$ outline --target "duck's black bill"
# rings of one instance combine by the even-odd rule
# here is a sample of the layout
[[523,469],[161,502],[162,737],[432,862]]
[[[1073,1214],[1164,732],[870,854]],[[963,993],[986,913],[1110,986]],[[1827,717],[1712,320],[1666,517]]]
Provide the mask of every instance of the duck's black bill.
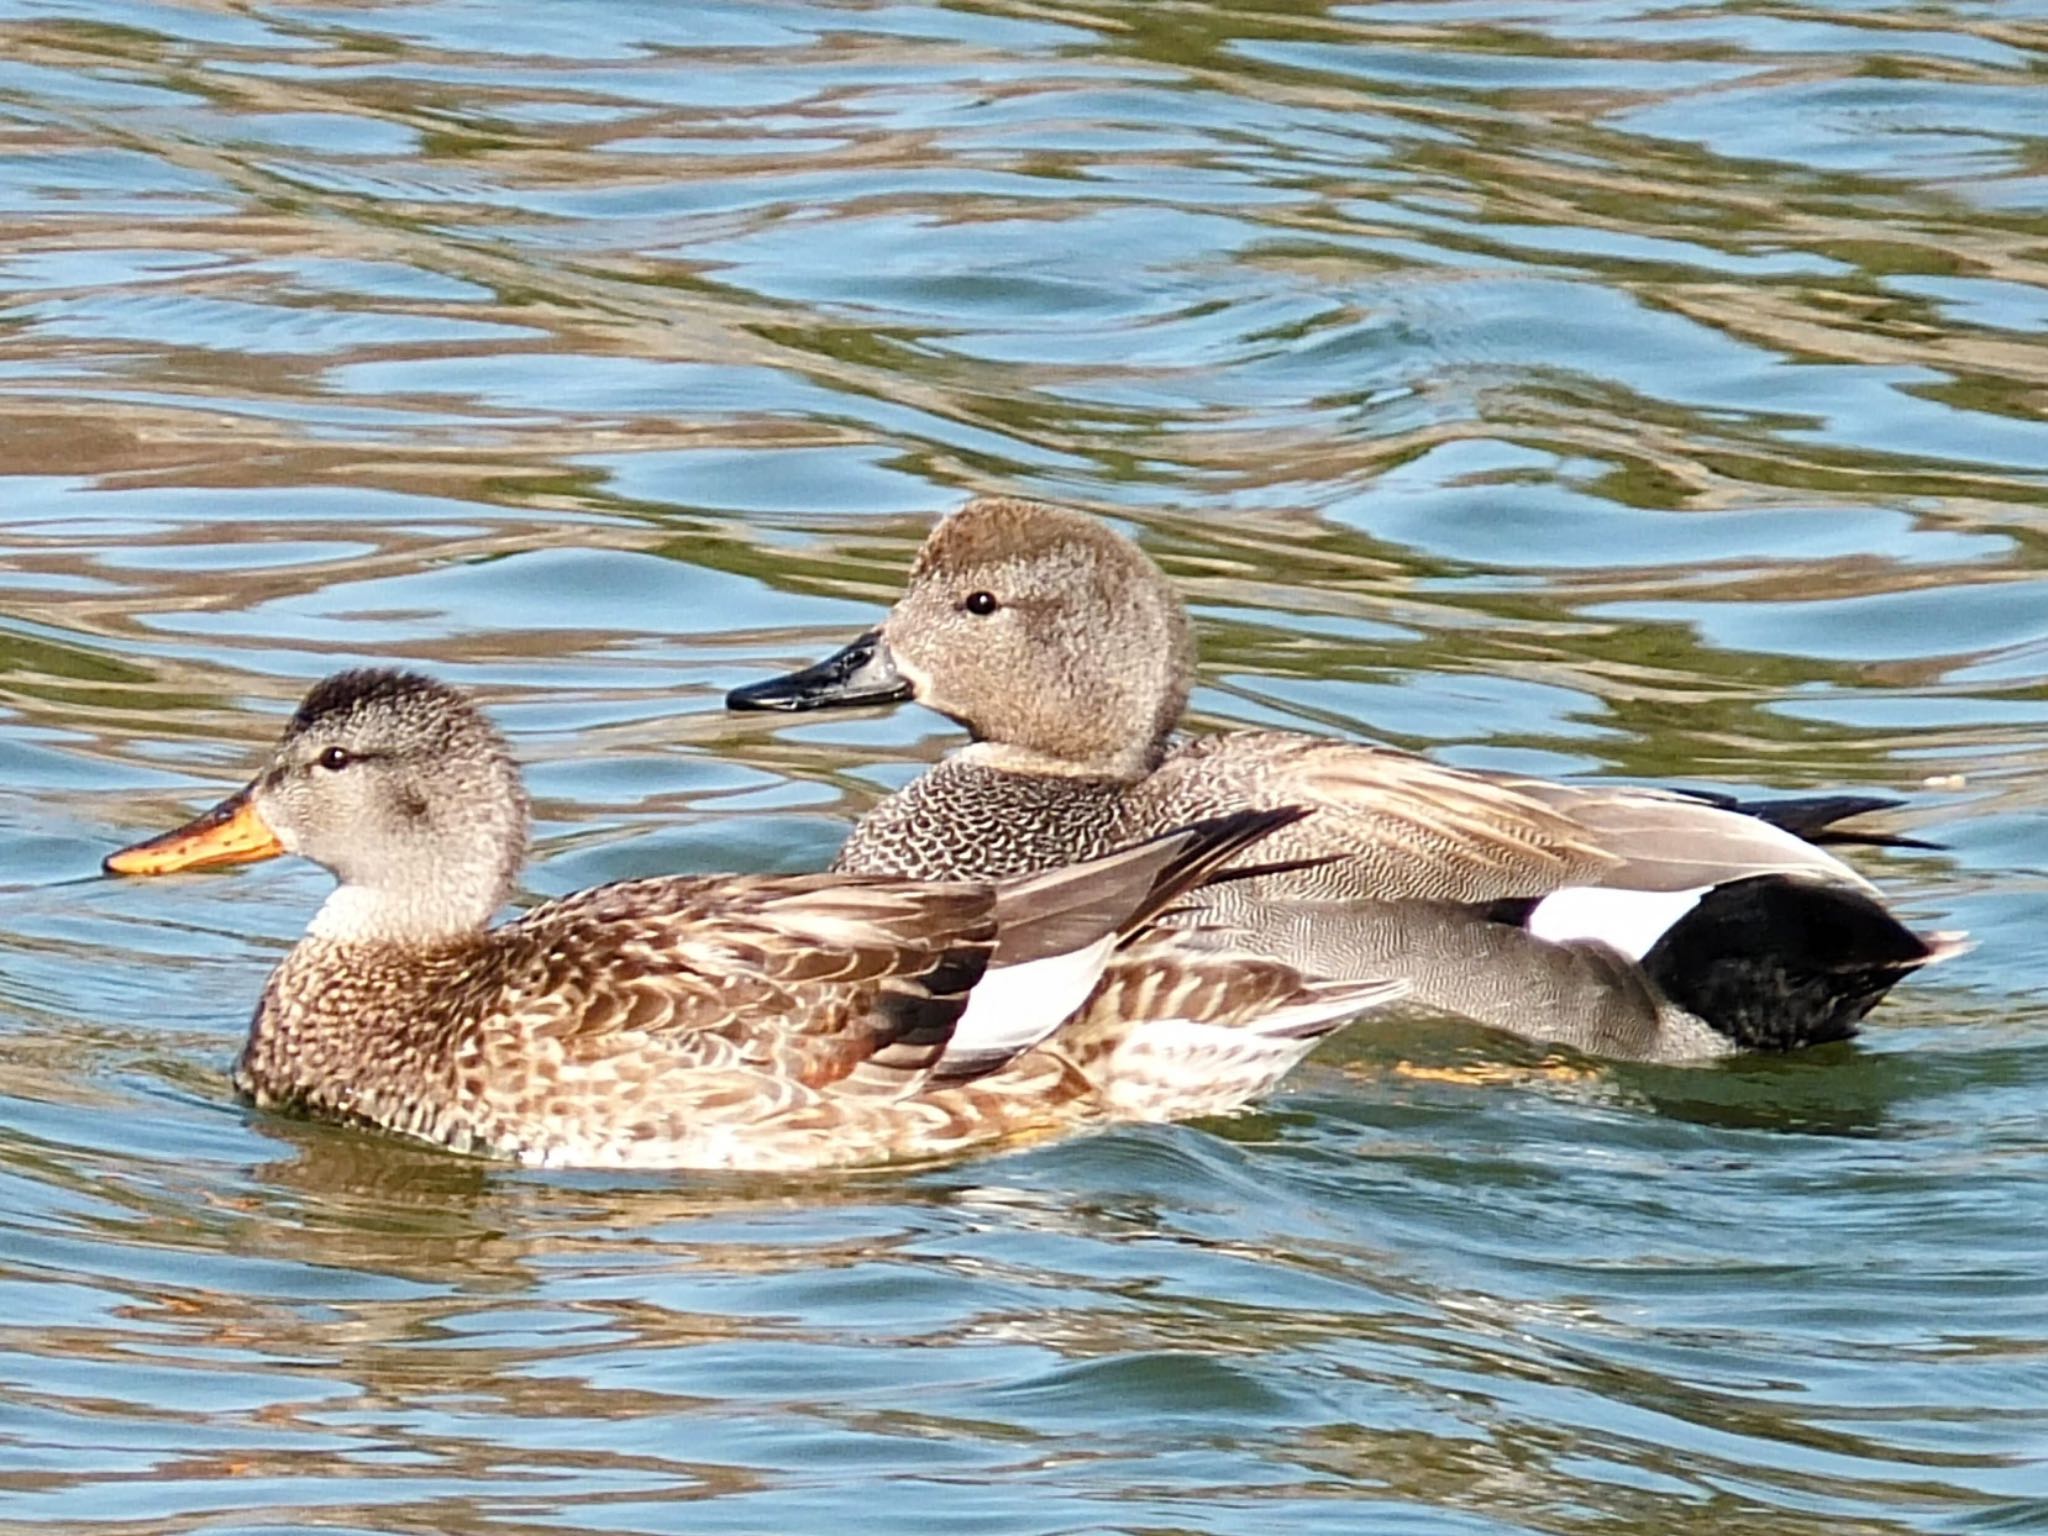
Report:
[[897,669],[879,627],[866,632],[839,651],[806,669],[732,690],[725,699],[728,709],[742,711],[800,711],[902,702],[912,697],[912,686]]

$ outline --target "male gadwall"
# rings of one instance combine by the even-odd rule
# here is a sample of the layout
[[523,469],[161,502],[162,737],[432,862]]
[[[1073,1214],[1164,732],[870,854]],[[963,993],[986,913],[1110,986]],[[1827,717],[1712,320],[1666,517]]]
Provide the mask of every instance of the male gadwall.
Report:
[[733,691],[731,708],[793,710],[914,699],[965,725],[974,740],[862,817],[834,865],[838,870],[990,879],[1092,856],[1191,818],[1249,806],[1304,805],[1315,813],[1262,845],[1255,858],[1323,861],[1291,873],[1215,887],[1200,899],[1258,950],[1320,975],[1405,977],[1411,1004],[1602,1055],[1674,1062],[1844,1038],[1899,978],[1964,946],[1955,935],[1917,936],[1883,909],[1871,884],[1818,843],[1905,841],[1838,831],[1836,822],[1892,802],[1849,796],[1745,804],[1655,789],[1579,784],[1453,769],[1401,751],[1280,731],[1242,730],[1191,740],[1174,735],[1192,685],[1195,645],[1186,611],[1162,571],[1130,541],[1080,512],[1010,499],[979,499],[939,522],[918,553],[906,589],[881,626],[812,668]]
[[336,674],[312,689],[250,785],[186,826],[108,857],[111,873],[154,874],[298,854],[329,868],[340,883],[265,986],[234,1081],[248,1098],[533,1164],[790,1170],[920,1159],[1105,1121],[1220,1112],[1266,1089],[1344,1017],[1400,991],[1399,983],[1314,983],[1275,960],[1219,954],[1153,928],[1157,917],[1297,812],[1226,814],[1091,862],[992,884],[852,875],[653,878],[607,885],[544,904],[497,928],[486,926],[510,895],[524,855],[528,815],[519,772],[498,733],[460,693],[416,673],[362,669]]

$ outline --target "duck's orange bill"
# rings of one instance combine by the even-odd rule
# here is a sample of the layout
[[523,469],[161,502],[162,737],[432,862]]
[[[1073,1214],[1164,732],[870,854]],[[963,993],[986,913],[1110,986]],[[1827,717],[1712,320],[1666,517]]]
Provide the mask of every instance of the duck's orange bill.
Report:
[[111,874],[154,875],[248,863],[279,856],[285,851],[274,833],[254,807],[247,788],[183,826],[108,855],[102,867]]

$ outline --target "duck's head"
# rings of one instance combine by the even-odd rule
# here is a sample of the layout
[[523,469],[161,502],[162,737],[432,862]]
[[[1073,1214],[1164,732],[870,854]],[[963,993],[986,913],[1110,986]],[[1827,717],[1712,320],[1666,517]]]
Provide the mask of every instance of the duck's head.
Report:
[[896,701],[909,696],[967,726],[992,761],[1021,770],[1131,777],[1154,764],[1187,702],[1195,647],[1186,612],[1163,572],[1135,545],[1092,517],[1052,505],[986,497],[972,502],[936,525],[917,555],[906,590],[881,626],[810,669],[732,691],[729,708],[799,710]]
[[454,689],[414,672],[363,668],[334,674],[311,689],[262,768],[244,789],[185,826],[115,853],[104,862],[109,873],[158,874],[244,863],[292,852],[331,870],[341,884],[313,924],[313,932],[336,938],[431,943],[480,929],[509,897],[524,858],[528,809],[519,774],[502,738],[472,703]]

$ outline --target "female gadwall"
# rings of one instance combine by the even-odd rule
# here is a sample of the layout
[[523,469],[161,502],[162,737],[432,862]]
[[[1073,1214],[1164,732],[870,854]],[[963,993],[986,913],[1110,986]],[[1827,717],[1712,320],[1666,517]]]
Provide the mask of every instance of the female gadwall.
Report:
[[329,868],[340,883],[265,986],[234,1081],[248,1098],[534,1164],[802,1169],[924,1158],[1098,1122],[1224,1111],[1268,1087],[1341,1019],[1400,990],[1398,984],[1311,983],[1279,961],[1213,953],[1152,924],[1236,853],[1299,814],[1226,814],[1086,864],[992,884],[849,875],[654,878],[607,885],[544,904],[496,929],[486,925],[510,895],[523,858],[528,818],[519,772],[498,733],[460,693],[416,673],[360,669],[315,686],[248,787],[184,827],[110,856],[109,871],[146,875],[298,854]]
[[1314,814],[1265,843],[1256,857],[1320,862],[1284,875],[1217,886],[1200,900],[1258,950],[1321,975],[1405,977],[1413,1004],[1611,1057],[1678,1061],[1844,1038],[1899,978],[1964,946],[1955,935],[1918,936],[1889,915],[1864,877],[1816,844],[1861,841],[1834,824],[1891,802],[1842,796],[1742,804],[1653,789],[1573,784],[1448,768],[1404,752],[1286,732],[1242,730],[1188,741],[1173,734],[1192,687],[1195,640],[1184,608],[1164,574],[1135,545],[1089,516],[1040,503],[982,498],[941,521],[918,553],[907,588],[882,625],[814,667],[730,693],[731,708],[791,710],[914,699],[966,725],[974,741],[863,816],[834,866],[840,870],[987,879],[1085,858],[1193,817],[1250,806],[1307,805]]

